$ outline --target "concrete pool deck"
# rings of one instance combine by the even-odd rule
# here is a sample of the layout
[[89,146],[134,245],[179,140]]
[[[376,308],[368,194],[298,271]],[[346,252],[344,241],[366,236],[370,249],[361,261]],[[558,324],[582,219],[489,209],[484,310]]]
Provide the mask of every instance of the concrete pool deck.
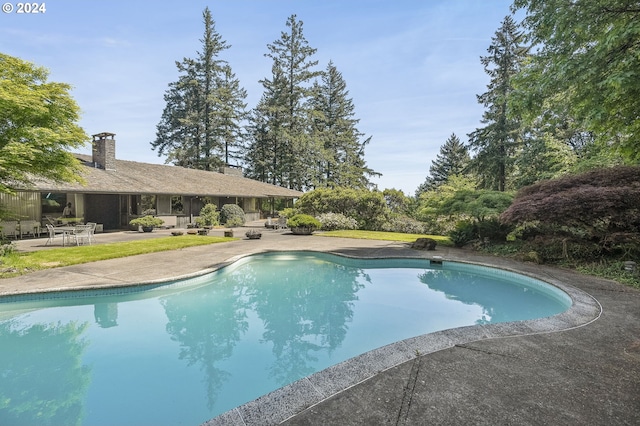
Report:
[[[206,423],[210,425],[251,425],[284,423],[288,425],[469,424],[580,424],[640,424],[640,291],[610,281],[582,275],[568,270],[482,255],[471,251],[439,247],[433,252],[416,251],[401,243],[294,235],[281,231],[264,230],[262,240],[244,240],[40,271],[20,277],[0,280],[0,296],[47,291],[120,286],[166,281],[214,270],[244,255],[273,250],[312,250],[366,258],[401,257],[422,257],[489,265],[534,276],[565,288],[575,300],[570,313],[544,320],[467,327],[430,334],[379,349],[325,370],[228,412]],[[168,231],[156,231],[151,235],[132,233],[97,234],[98,243],[166,235]],[[47,239],[18,241],[19,250],[39,250]],[[236,236],[245,237],[242,229]]]

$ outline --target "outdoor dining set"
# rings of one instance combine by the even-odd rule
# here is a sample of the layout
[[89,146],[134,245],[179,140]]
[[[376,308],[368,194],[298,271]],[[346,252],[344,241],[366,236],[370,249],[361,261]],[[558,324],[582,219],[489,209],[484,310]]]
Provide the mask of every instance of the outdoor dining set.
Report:
[[71,226],[54,226],[50,224],[46,224],[48,235],[48,239],[45,245],[53,244],[57,238],[62,238],[62,246],[71,245],[78,245],[92,244],[94,241],[94,234],[97,223],[88,223],[86,224],[78,224]]
[[[57,241],[61,241],[62,246],[75,245],[91,245],[94,241],[94,235],[97,224],[90,222],[83,224],[79,223],[71,224],[60,224],[50,221],[51,223],[45,224],[48,238],[45,245],[52,245]],[[41,235],[41,225],[38,221],[30,220],[25,220],[21,221],[6,221],[0,222],[0,232],[2,236],[16,239],[28,236],[36,237]]]

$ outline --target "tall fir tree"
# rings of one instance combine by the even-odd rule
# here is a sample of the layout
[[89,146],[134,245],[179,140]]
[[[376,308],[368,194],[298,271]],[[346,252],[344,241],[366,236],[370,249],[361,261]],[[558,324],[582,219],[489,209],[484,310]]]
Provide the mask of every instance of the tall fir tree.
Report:
[[303,22],[291,14],[286,23],[288,31],[283,31],[279,39],[268,45],[269,52],[265,55],[273,60],[271,79],[264,79],[260,81],[265,91],[258,105],[252,114],[251,139],[246,155],[247,167],[249,176],[293,189],[303,190],[312,186],[313,171],[321,148],[308,135],[308,120],[309,114],[307,101],[311,94],[313,79],[320,74],[314,68],[318,62],[310,59],[317,50],[310,47],[303,33]]
[[509,112],[508,99],[513,89],[512,80],[519,71],[522,63],[527,54],[527,48],[523,46],[523,36],[512,17],[506,16],[500,28],[492,39],[492,43],[488,49],[488,55],[480,58],[485,70],[490,77],[490,82],[487,87],[488,91],[478,97],[478,102],[486,108],[481,121],[485,126],[476,130],[469,134],[469,147],[476,153],[471,163],[471,167],[478,177],[480,188],[502,191],[506,191],[508,184],[508,178],[513,168],[514,155],[520,142],[520,121]]
[[436,189],[447,181],[450,176],[462,174],[467,170],[470,162],[470,156],[467,148],[453,132],[451,135],[441,147],[439,153],[433,161],[429,169],[429,174],[424,183],[419,186],[416,192],[417,197],[423,192]]
[[204,8],[203,17],[205,28],[201,51],[195,59],[185,58],[176,64],[180,75],[177,81],[170,83],[164,98],[166,103],[160,122],[157,126],[156,140],[151,143],[153,149],[158,151],[158,155],[167,155],[167,161],[180,166],[208,170],[213,170],[229,162],[230,152],[241,146],[240,131],[240,124],[244,116],[246,92],[240,86],[228,63],[219,58],[220,53],[230,47],[215,30],[215,23],[208,8]]
[[317,163],[315,186],[366,188],[372,186],[369,177],[381,175],[367,167],[364,158],[364,148],[371,138],[361,141],[363,134],[359,132],[356,126],[359,120],[354,118],[354,106],[341,73],[337,69],[333,62],[329,62],[325,72],[321,75],[321,82],[315,82],[313,89],[313,95],[309,102],[311,114],[311,138],[320,144],[322,154]]

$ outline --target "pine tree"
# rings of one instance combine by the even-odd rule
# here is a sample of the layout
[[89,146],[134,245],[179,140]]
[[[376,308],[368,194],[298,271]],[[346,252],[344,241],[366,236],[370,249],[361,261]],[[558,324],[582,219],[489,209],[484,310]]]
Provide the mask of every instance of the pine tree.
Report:
[[487,87],[488,91],[477,97],[479,103],[486,107],[482,121],[485,127],[477,129],[469,135],[469,147],[476,152],[471,164],[472,168],[480,179],[480,188],[505,191],[508,183],[507,179],[512,170],[514,155],[520,140],[520,122],[509,115],[508,98],[512,90],[512,79],[518,73],[527,50],[522,44],[523,36],[518,30],[513,18],[507,16],[493,38],[492,43],[488,49],[489,55],[481,58],[485,71],[490,77],[490,82]]
[[321,83],[315,82],[313,89],[313,96],[310,101],[311,119],[311,137],[318,142],[322,150],[321,159],[318,163],[315,185],[319,186],[363,188],[371,186],[368,177],[381,175],[366,167],[364,160],[364,148],[371,138],[360,143],[360,139],[363,135],[356,127],[359,120],[354,118],[354,107],[352,99],[348,98],[349,93],[342,75],[330,61],[326,70],[322,75]]
[[423,184],[420,185],[416,192],[417,197],[423,192],[433,190],[437,188],[448,180],[450,176],[464,173],[469,165],[470,157],[467,148],[453,132],[450,137],[446,140],[445,144],[441,146],[440,151],[435,160],[433,160],[429,170],[429,175]]
[[150,144],[160,155],[167,154],[167,161],[179,166],[209,170],[213,170],[224,164],[229,164],[230,152],[235,148],[241,146],[240,134],[240,123],[244,116],[246,92],[242,89],[226,61],[219,58],[220,53],[230,47],[215,30],[215,23],[208,8],[204,8],[203,19],[205,27],[204,37],[201,41],[203,49],[198,54],[196,59],[185,58],[180,62],[175,62],[181,77],[175,82],[171,83],[164,97],[166,104],[160,122],[157,126],[156,140]]
[[306,102],[311,94],[311,81],[320,74],[312,69],[318,64],[310,59],[317,50],[310,47],[303,34],[303,22],[296,19],[296,15],[291,15],[286,22],[289,32],[282,32],[280,38],[268,46],[269,52],[265,55],[273,60],[271,79],[264,79],[260,81],[265,89],[262,99],[252,115],[251,132],[251,142],[248,147],[246,160],[250,176],[294,189],[302,190],[312,186],[313,173],[311,168],[317,163],[318,147],[310,137],[307,130],[309,113]]

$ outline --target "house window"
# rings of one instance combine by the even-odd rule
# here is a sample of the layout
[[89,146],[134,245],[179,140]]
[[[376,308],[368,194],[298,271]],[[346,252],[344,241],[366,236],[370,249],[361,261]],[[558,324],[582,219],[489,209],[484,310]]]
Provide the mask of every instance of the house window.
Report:
[[179,215],[184,213],[184,207],[183,203],[182,196],[172,196],[171,199],[171,214],[174,214]]
[[145,194],[141,196],[141,209],[142,213],[140,214],[150,214],[155,215],[156,213],[156,196],[154,195]]

